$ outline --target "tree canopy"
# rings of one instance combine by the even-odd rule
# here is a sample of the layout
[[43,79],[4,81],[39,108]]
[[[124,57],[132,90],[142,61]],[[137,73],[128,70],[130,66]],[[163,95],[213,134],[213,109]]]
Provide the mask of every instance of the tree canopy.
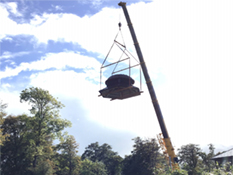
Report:
[[28,127],[28,122],[30,118],[26,115],[13,116],[9,115],[5,120],[3,126],[2,124],[3,133],[8,135],[7,139],[4,143],[4,145],[1,150],[1,165],[3,173],[8,172],[6,174],[10,175],[25,174],[25,175],[30,174],[28,168],[31,162],[31,156],[28,145],[30,141],[28,140],[27,135],[30,130],[30,127]]
[[[7,108],[7,104],[5,102],[4,104],[2,100],[0,100],[0,126],[2,126],[4,122],[4,118],[7,114],[6,115],[5,109]],[[0,146],[2,146],[4,141],[5,141],[5,137],[7,137],[7,134],[3,134],[2,131],[4,129],[0,129]]]
[[20,95],[20,101],[25,102],[30,104],[30,115],[23,114],[19,115],[7,115],[7,105],[0,101],[0,134],[1,138],[0,143],[1,153],[0,167],[1,175],[151,175],[155,174],[162,175],[168,174],[175,175],[199,175],[207,173],[220,174],[233,173],[233,168],[231,164],[222,165],[216,165],[211,159],[214,155],[215,148],[213,144],[209,144],[209,153],[203,152],[198,144],[187,144],[178,149],[179,165],[182,170],[172,171],[167,163],[165,158],[161,152],[159,146],[154,138],[143,139],[139,137],[134,138],[133,148],[130,154],[122,158],[117,152],[113,151],[112,146],[106,143],[101,145],[97,142],[89,144],[82,155],[78,155],[79,144],[76,141],[74,136],[68,134],[64,129],[71,126],[71,122],[61,117],[59,111],[64,105],[50,94],[49,91],[39,88],[32,87],[22,91]]
[[63,174],[71,175],[78,174],[78,171],[80,167],[80,162],[81,160],[79,156],[77,156],[78,150],[78,145],[75,140],[74,136],[70,135],[66,136],[65,135],[64,141],[63,141],[56,146],[56,151],[59,151],[60,153],[56,152],[58,153],[54,156],[57,160],[57,164],[60,168],[59,169],[57,172],[58,175],[65,175]]
[[98,142],[96,142],[89,145],[87,146],[85,151],[82,155],[82,160],[87,159],[88,159],[94,162],[98,161],[99,162],[103,162],[105,165],[106,166],[108,175],[116,175],[120,173],[121,171],[121,166],[122,158],[116,154],[118,153],[113,151],[112,152],[112,147],[109,145],[105,143],[104,144],[100,146]]
[[32,131],[28,137],[30,138],[30,149],[33,155],[33,167],[35,168],[38,162],[37,163],[38,158],[42,158],[41,161],[43,161],[43,159],[48,157],[50,153],[46,152],[49,154],[45,155],[45,149],[51,147],[47,144],[54,139],[61,136],[61,131],[66,127],[71,126],[71,123],[67,120],[60,118],[59,111],[64,105],[52,96],[48,91],[38,88],[31,87],[31,88],[23,90],[20,95],[20,102],[28,102],[31,106],[30,111],[32,115],[30,122],[32,127],[31,129]]
[[126,156],[123,162],[124,162],[124,166],[123,173],[125,175],[133,175],[152,174],[150,175],[156,174],[156,170],[159,166],[164,160],[159,150],[160,149],[155,139],[146,139],[144,140],[139,137],[136,138],[132,140],[135,142],[133,146],[134,148],[132,152],[131,150],[132,155]]
[[198,145],[194,144],[190,144],[183,146],[179,149],[178,148],[178,153],[179,161],[180,165],[186,170],[187,170],[190,175],[198,174],[197,173],[197,169],[200,155],[202,154],[201,150]]

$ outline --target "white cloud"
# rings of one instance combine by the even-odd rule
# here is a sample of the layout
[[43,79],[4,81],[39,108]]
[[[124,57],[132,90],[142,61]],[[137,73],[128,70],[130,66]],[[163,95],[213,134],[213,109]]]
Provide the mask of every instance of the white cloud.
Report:
[[12,86],[8,84],[3,84],[0,86],[4,87],[0,89],[0,97],[3,102],[4,103],[8,104],[6,111],[8,115],[19,115],[24,113],[29,114],[30,114],[29,110],[30,106],[26,103],[20,103],[20,92],[18,91],[11,91],[7,90]]
[[[216,51],[216,48],[227,56],[226,51],[231,48],[232,42],[232,26],[229,22],[233,12],[229,8],[232,2],[228,1],[213,3],[206,1],[200,6],[200,0],[194,3],[183,1],[176,3],[171,1],[161,3],[157,2],[153,2],[146,4],[142,2],[127,7],[142,49],[145,56],[153,57],[154,50],[159,58],[163,60],[158,62],[159,65],[168,63],[170,58],[176,59],[182,59],[186,56],[199,56],[206,52]],[[4,36],[9,35],[26,34],[35,36],[39,42],[47,43],[48,40],[60,41],[62,39],[67,42],[72,42],[79,43],[81,46],[89,51],[96,52],[105,55],[109,48],[117,31],[117,24],[119,21],[119,13],[121,13],[122,30],[127,44],[134,50],[128,29],[122,10],[110,8],[103,8],[102,11],[92,16],[85,16],[82,18],[72,14],[43,14],[43,16],[36,15],[30,24],[17,24],[13,21],[7,18],[7,12],[2,9],[4,22],[8,27],[1,32]],[[173,8],[168,4],[172,3],[177,8]],[[153,20],[148,19],[153,15]],[[207,9],[208,8],[210,13],[206,13]],[[39,27],[35,24],[41,24]]]
[[40,25],[47,20],[45,17],[37,15],[38,14],[33,14],[33,16],[32,14],[33,18],[30,22],[31,25],[34,26],[39,26]]
[[86,73],[77,73],[73,71],[67,71],[57,70],[55,71],[49,71],[42,73],[34,74],[30,77],[31,81],[30,85],[43,88],[49,90],[54,93],[57,94],[65,94],[66,96],[73,97],[77,97],[77,94],[83,94],[83,98],[84,96],[84,92],[88,90],[88,84],[92,84],[84,79],[86,78]]
[[[17,64],[13,61],[8,59],[9,60],[5,60],[4,62],[10,65],[15,67],[16,65]],[[0,62],[0,66],[2,63],[3,62]],[[2,67],[3,67],[3,66],[2,65]]]
[[[97,80],[97,78],[96,74],[100,67],[100,63],[96,60],[93,58],[81,55],[79,53],[69,52],[60,52],[60,53],[53,54],[55,53],[49,53],[45,55],[47,56],[42,57],[40,60],[29,63],[25,62],[22,62],[18,67],[14,68],[12,68],[6,67],[4,71],[0,71],[0,78],[3,78],[15,76],[19,74],[20,72],[25,71],[39,70],[42,71],[46,70],[50,68],[63,69],[67,68],[68,67],[66,66],[78,69],[90,70],[93,72],[92,73],[88,75],[95,80]],[[12,54],[7,53],[6,52],[5,56],[10,55]]]
[[11,87],[11,85],[7,83],[5,84],[3,84],[1,85],[3,89],[5,89]]
[[54,7],[56,11],[63,11],[62,7],[57,5],[56,6],[52,5],[53,9]]
[[103,3],[103,0],[95,0],[90,2],[93,4],[91,5],[96,8],[97,7]]
[[14,36],[22,34],[27,35],[31,35],[31,26],[28,24],[18,24],[14,21],[9,18],[9,13],[5,7],[6,5],[2,3],[0,3],[0,15],[1,13],[0,19],[0,23],[3,24],[0,29],[0,40],[4,39],[5,38],[9,38],[8,35]]
[[[108,46],[113,42],[113,38],[115,35],[118,29],[117,25],[118,21],[117,16],[119,11],[115,9],[104,8],[101,13],[99,13],[91,17],[85,16],[82,18],[72,14],[47,14],[45,13],[41,16],[35,15],[33,19],[30,22],[30,24],[18,24],[14,21],[9,18],[9,14],[5,8],[1,5],[0,11],[1,13],[0,22],[6,24],[0,30],[0,35],[1,39],[9,36],[13,36],[22,34],[27,35],[33,35],[37,38],[39,43],[46,43],[50,40],[59,41],[62,39],[66,42],[70,42],[79,43],[81,46],[89,51],[96,52],[104,54],[108,51]],[[107,47],[103,47],[104,44]],[[102,36],[104,32],[104,37]]]
[[21,52],[12,53],[8,51],[5,51],[5,53],[4,51],[0,57],[0,60],[3,59],[15,58],[16,57],[26,55],[30,53],[31,52],[23,52],[25,51]]
[[9,37],[5,37],[4,40],[11,41],[9,42],[13,41],[13,39]]
[[18,17],[21,17],[22,15],[19,11],[18,13],[17,7],[17,3],[13,2],[8,2],[10,3],[1,4],[4,6],[12,13]]

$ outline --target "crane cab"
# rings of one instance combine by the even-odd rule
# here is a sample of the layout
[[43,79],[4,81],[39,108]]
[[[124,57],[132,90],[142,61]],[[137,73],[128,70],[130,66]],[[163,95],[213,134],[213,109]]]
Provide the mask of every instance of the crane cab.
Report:
[[117,74],[108,78],[105,83],[107,86],[107,87],[99,91],[102,97],[105,98],[110,98],[111,100],[120,99],[124,99],[140,95],[141,93],[141,92],[138,87],[133,86],[134,82],[135,82],[132,78],[127,75],[121,74]]

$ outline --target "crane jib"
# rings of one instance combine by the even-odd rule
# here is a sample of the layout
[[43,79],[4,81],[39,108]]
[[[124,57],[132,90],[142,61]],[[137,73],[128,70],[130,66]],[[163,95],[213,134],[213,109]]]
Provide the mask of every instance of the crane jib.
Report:
[[129,16],[128,12],[126,8],[126,3],[124,2],[120,2],[118,5],[122,7],[128,24],[130,31],[135,47],[137,54],[139,58],[143,74],[146,81],[147,86],[150,94],[155,111],[157,115],[158,120],[161,128],[162,133],[164,138],[169,138],[169,135],[167,131],[161,110],[155,93],[152,82],[151,82],[144,59],[139,45],[137,39],[134,29]]
[[159,123],[164,139],[165,144],[167,151],[168,154],[171,159],[172,163],[172,167],[174,171],[174,169],[179,169],[177,162],[177,158],[175,154],[174,149],[173,147],[167,131],[165,123],[163,117],[157,98],[151,81],[148,73],[147,69],[141,50],[132,24],[127,10],[126,7],[126,3],[124,2],[120,2],[118,5],[122,7],[130,31],[134,44],[138,57],[139,58],[142,70],[151,98]]

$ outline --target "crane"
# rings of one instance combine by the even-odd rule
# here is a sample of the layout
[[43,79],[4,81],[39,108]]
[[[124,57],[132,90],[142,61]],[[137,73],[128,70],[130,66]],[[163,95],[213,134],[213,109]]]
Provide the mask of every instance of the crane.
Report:
[[120,2],[118,5],[122,7],[126,20],[128,24],[129,28],[135,47],[140,63],[142,70],[150,95],[153,105],[155,111],[157,116],[162,133],[165,147],[170,160],[172,165],[172,169],[175,170],[175,169],[179,169],[178,162],[178,158],[177,158],[170,138],[165,124],[161,110],[156,96],[152,82],[148,73],[148,71],[142,54],[136,35],[132,24],[126,7],[126,3],[124,2]]

